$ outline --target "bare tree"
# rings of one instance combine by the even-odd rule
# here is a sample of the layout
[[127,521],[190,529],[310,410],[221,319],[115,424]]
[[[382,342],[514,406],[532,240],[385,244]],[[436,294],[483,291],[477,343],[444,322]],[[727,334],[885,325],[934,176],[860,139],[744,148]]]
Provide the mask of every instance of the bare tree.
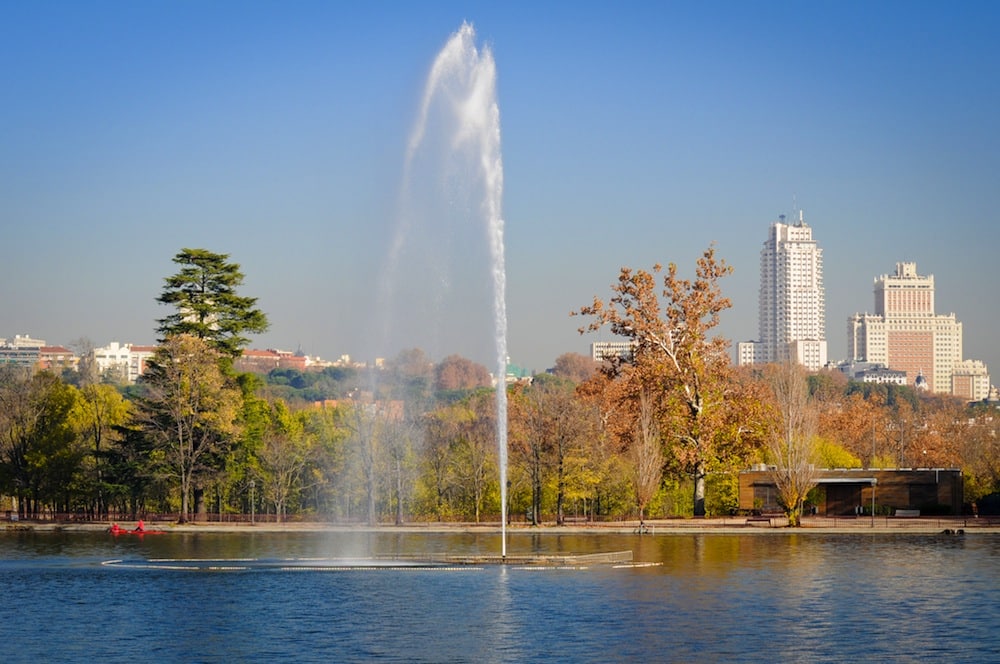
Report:
[[766,379],[771,389],[777,420],[777,425],[768,440],[769,455],[774,465],[772,476],[775,481],[778,497],[788,516],[790,525],[795,526],[800,525],[804,501],[808,493],[816,484],[818,472],[814,464],[816,453],[816,411],[810,400],[806,369],[791,361],[767,366]]
[[438,521],[443,521],[449,495],[456,485],[455,470],[455,445],[467,420],[471,419],[472,413],[463,403],[444,406],[425,416],[424,421],[423,452],[422,457],[433,493],[434,505],[434,513]]
[[464,422],[455,446],[455,474],[457,481],[457,488],[463,492],[470,506],[474,520],[480,522],[488,488],[490,478],[494,476],[497,460],[496,441],[496,416],[492,391],[481,391],[471,396],[467,405],[472,412],[472,417]]
[[651,396],[645,390],[640,393],[639,408],[639,416],[636,423],[634,441],[630,451],[633,464],[633,481],[640,521],[644,520],[646,508],[659,489],[663,475],[664,458],[661,434]]

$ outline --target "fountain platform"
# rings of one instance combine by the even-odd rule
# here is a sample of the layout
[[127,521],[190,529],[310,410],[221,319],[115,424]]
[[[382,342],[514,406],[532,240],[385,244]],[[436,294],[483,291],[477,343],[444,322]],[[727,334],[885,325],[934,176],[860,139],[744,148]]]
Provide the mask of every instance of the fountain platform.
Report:
[[632,567],[632,551],[617,551],[582,554],[530,554],[505,556],[494,554],[446,554],[411,556],[392,555],[352,558],[200,559],[156,559],[134,560],[122,559],[103,561],[102,566],[152,570],[225,571],[259,571],[270,570],[293,571],[404,570],[468,570],[499,565],[523,568],[550,569],[579,569],[596,566]]
[[507,565],[553,567],[627,564],[632,562],[633,556],[632,551],[603,552],[583,554],[519,554],[502,556],[498,554],[466,554],[458,555],[450,554],[430,559],[453,565]]

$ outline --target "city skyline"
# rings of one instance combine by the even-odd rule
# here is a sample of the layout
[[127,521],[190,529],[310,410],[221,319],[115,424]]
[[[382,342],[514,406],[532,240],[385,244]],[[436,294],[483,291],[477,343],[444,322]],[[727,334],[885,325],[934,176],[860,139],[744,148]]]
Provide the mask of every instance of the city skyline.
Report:
[[[424,80],[438,50],[466,19],[495,54],[502,131],[509,351],[513,363],[541,372],[565,351],[587,354],[591,342],[612,340],[611,335],[579,335],[569,312],[608,294],[620,268],[675,262],[686,276],[709,243],[736,271],[720,285],[733,302],[718,330],[734,344],[757,335],[760,234],[769,222],[802,208],[824,251],[828,359],[847,359],[846,321],[872,306],[872,280],[899,262],[913,262],[937,278],[937,309],[964,322],[964,356],[1000,368],[1000,350],[993,340],[1000,320],[992,278],[1000,232],[994,220],[1000,136],[997,120],[1000,11],[988,2],[941,8],[898,2],[801,6],[790,4],[687,6],[584,4],[573,7],[442,2],[426,7],[334,7],[327,3],[190,5],[109,3],[93,6],[60,3],[8,5],[0,29],[7,103],[0,111],[0,212],[6,236],[0,251],[0,335],[29,334],[63,346],[83,336],[95,343],[151,343],[166,309],[155,304],[178,250],[195,246],[230,255],[247,276],[241,292],[256,298],[273,325],[250,346],[296,349],[331,360],[346,353],[361,362],[400,351],[369,349],[372,293],[395,224],[403,157]],[[455,352],[490,367],[492,338],[473,343],[456,322]]]

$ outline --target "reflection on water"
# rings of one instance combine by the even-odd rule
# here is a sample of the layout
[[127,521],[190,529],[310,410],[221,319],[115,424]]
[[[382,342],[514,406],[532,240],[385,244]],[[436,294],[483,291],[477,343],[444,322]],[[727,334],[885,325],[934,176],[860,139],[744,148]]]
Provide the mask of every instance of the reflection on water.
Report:
[[[172,661],[486,661],[782,661],[897,660],[996,661],[1000,642],[992,627],[998,623],[1000,536],[760,534],[745,535],[644,535],[510,533],[508,554],[573,553],[632,550],[636,561],[660,563],[654,567],[617,569],[597,566],[584,570],[529,569],[485,566],[456,573],[441,568],[403,569],[360,564],[375,556],[496,553],[499,535],[484,533],[337,532],[329,533],[188,533],[121,540],[97,533],[4,532],[0,534],[0,617],[5,627],[4,661]],[[146,561],[163,559],[250,560],[262,569],[235,573],[102,566],[107,560]],[[358,561],[355,570],[331,573],[289,569],[309,559]]]

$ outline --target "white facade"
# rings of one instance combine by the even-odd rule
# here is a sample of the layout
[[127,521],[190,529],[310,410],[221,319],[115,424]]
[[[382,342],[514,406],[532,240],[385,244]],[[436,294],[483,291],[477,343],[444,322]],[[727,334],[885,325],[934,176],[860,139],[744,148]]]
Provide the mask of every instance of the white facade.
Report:
[[630,341],[615,341],[613,342],[593,342],[591,345],[591,357],[596,362],[601,362],[607,359],[612,359],[622,357],[631,357],[633,350],[634,343]]
[[848,319],[848,357],[852,360],[878,363],[893,369],[906,372],[909,384],[916,384],[917,375],[923,376],[930,391],[938,393],[952,393],[952,371],[962,358],[962,323],[956,320],[955,314],[939,315],[934,313],[934,275],[922,276],[917,273],[916,262],[898,262],[894,274],[880,276],[874,279],[875,314],[855,314]]
[[24,335],[15,335],[14,339],[8,345],[18,348],[23,348],[42,347],[48,345],[44,340],[33,338],[26,334]]
[[817,370],[827,365],[827,346],[825,341],[806,339],[789,341],[788,348],[789,358],[795,362],[812,370]]
[[756,364],[756,360],[755,356],[759,343],[755,341],[737,342],[737,362],[739,366]]
[[112,370],[120,373],[121,378],[134,383],[145,370],[146,362],[154,353],[156,347],[148,346],[139,346],[127,343],[110,342],[107,346],[93,349],[95,364],[99,373],[103,374],[107,371]]
[[129,344],[122,345],[117,342],[112,342],[107,346],[99,348],[94,348],[93,352],[96,366],[98,373],[102,374],[110,370],[121,371],[123,376],[127,375],[127,369],[129,362]]
[[[812,229],[805,223],[801,213],[796,224],[786,224],[784,216],[771,225],[768,238],[761,249],[759,304],[759,341],[754,342],[753,363],[795,361],[814,371],[821,368],[828,362],[825,334],[825,301],[822,250],[812,236]],[[740,364],[750,357],[750,352],[740,350]]]

